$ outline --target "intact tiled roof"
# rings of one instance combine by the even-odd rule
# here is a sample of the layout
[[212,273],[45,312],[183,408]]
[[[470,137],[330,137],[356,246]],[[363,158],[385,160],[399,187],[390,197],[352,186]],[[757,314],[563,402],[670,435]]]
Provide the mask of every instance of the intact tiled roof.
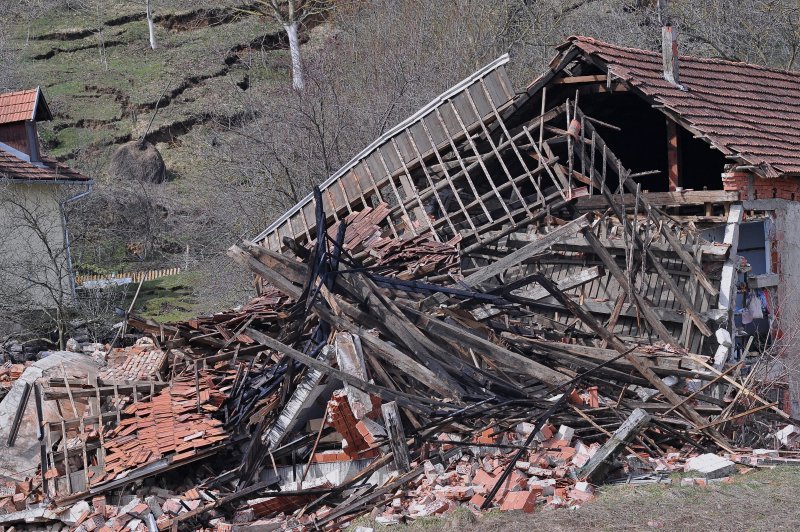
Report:
[[37,120],[47,120],[52,118],[46,103],[38,87],[37,88],[7,93],[0,94],[0,124],[24,121],[34,119],[34,114]]
[[78,182],[85,181],[90,181],[90,178],[53,159],[46,157],[42,157],[42,166],[28,162],[5,150],[0,147],[0,180],[5,179],[36,181],[74,181]]
[[613,75],[622,79],[635,90],[658,104],[690,130],[702,136],[716,148],[727,155],[736,155],[745,164],[759,167],[759,173],[768,177],[776,177],[781,174],[800,174],[800,72],[783,71],[750,64],[714,59],[680,56],[680,82],[687,90],[682,90],[663,79],[661,53],[620,47],[587,37],[572,37],[559,49],[564,50],[574,46],[592,58],[606,64]]

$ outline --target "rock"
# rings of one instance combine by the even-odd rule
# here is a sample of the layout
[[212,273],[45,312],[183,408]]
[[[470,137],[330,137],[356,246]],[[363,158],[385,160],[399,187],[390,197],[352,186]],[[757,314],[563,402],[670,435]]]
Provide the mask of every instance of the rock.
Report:
[[73,338],[69,338],[66,343],[66,350],[70,352],[78,353],[82,353],[82,350],[80,344],[77,340]]
[[796,445],[797,442],[800,438],[800,428],[794,425],[788,425],[775,433],[776,439],[785,447],[790,448]]
[[401,520],[401,516],[397,514],[391,514],[387,515],[385,514],[375,518],[376,523],[386,526],[395,525],[399,524]]

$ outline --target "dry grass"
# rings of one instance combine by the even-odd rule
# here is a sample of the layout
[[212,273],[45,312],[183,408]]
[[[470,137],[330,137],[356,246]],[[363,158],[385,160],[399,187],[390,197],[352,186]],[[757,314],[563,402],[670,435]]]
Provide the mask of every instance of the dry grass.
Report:
[[[465,532],[494,531],[509,531],[520,532],[531,530],[580,532],[585,531],[655,530],[672,531],[701,530],[729,531],[796,530],[800,519],[800,468],[784,468],[755,471],[734,477],[734,482],[729,484],[714,484],[708,488],[684,487],[677,485],[613,486],[603,488],[595,501],[576,510],[560,509],[529,514],[490,512],[477,521],[459,511],[455,516],[447,518],[428,518],[408,526],[391,528],[395,530],[443,530]],[[378,525],[375,530],[384,530]]]

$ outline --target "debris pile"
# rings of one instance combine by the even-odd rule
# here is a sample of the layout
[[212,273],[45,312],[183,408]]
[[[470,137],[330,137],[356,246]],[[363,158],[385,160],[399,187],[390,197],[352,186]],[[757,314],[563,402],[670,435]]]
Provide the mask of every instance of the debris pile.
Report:
[[705,482],[727,477],[738,469],[788,461],[798,442],[796,423],[781,407],[787,383],[769,369],[769,356],[750,356],[751,342],[742,350],[732,327],[736,286],[747,272],[735,254],[736,241],[711,242],[698,227],[707,218],[733,224],[742,216],[741,205],[716,204],[705,196],[689,215],[652,203],[593,127],[614,127],[584,115],[576,101],[569,99],[528,118],[501,114],[497,71],[488,69],[406,125],[348,169],[283,218],[261,239],[232,246],[228,255],[257,278],[258,296],[239,308],[167,326],[129,315],[126,326],[148,335],[135,345],[101,352],[106,368],[97,375],[43,375],[20,387],[17,419],[35,416],[37,432],[27,442],[41,453],[39,473],[7,495],[0,525],[60,522],[80,530],[228,530],[255,523],[275,529],[341,529],[365,513],[384,524],[404,522],[465,506],[474,511],[575,507],[593,499],[596,485],[607,482],[663,482],[670,471],[689,469]]

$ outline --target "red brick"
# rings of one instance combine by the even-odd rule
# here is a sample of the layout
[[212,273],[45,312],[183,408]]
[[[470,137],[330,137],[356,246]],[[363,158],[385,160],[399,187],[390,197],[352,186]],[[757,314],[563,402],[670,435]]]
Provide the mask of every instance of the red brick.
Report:
[[511,492],[507,494],[500,508],[502,511],[521,510],[526,513],[532,513],[535,511],[536,499],[540,492],[532,490],[530,491],[523,491]]
[[517,471],[513,471],[508,477],[505,482],[501,486],[501,491],[508,491],[515,490],[521,488],[525,488],[527,485],[527,477],[523,475]]
[[599,408],[599,395],[597,386],[593,386],[588,388],[589,396],[589,406],[592,408]]
[[344,450],[348,455],[354,458],[359,456],[359,452],[367,449],[371,446],[360,433],[357,426],[357,421],[351,409],[345,393],[342,389],[334,393],[328,404],[328,421],[344,439],[346,443]]
[[594,495],[589,492],[576,489],[571,489],[568,493],[569,498],[581,502],[586,502],[590,501],[594,499]]
[[494,433],[493,429],[485,429],[481,434],[476,440],[476,443],[483,444],[492,444],[496,443],[497,437],[492,435]]
[[488,473],[482,469],[478,469],[478,470],[473,478],[472,483],[476,485],[484,487],[487,492],[492,489],[498,479],[495,476]]
[[469,504],[473,505],[479,508],[484,504],[485,500],[486,500],[484,496],[479,494],[475,494],[469,501]]
[[463,486],[448,486],[436,490],[437,496],[440,495],[448,499],[459,501],[464,501],[469,499],[475,495],[473,487]]
[[346,461],[353,460],[349,455],[342,451],[325,451],[323,452],[314,453],[313,462],[322,463],[329,463]]
[[24,510],[26,507],[26,502],[27,496],[23,493],[18,493],[12,496],[12,500],[14,505],[17,510]]

